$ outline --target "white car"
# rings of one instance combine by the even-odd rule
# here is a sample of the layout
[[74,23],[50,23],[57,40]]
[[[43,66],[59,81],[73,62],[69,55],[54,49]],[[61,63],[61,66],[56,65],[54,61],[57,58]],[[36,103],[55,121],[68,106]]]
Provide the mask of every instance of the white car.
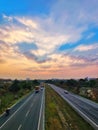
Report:
[[68,94],[68,91],[66,90],[63,92],[66,94]]

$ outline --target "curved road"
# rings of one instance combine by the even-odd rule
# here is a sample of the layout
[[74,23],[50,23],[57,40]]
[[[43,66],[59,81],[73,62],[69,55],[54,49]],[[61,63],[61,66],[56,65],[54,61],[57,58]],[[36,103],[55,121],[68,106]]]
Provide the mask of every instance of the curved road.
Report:
[[[43,101],[43,99],[44,91],[40,91],[39,93],[33,93],[25,99],[26,100],[22,102],[18,109],[14,111],[9,118],[7,117],[8,118],[5,122],[1,124],[0,129],[1,130],[38,130],[39,128],[38,129],[40,121],[39,118],[41,118],[40,115],[42,114],[40,114]],[[0,118],[7,118],[4,116],[2,117]],[[2,121],[1,119],[0,121]]]

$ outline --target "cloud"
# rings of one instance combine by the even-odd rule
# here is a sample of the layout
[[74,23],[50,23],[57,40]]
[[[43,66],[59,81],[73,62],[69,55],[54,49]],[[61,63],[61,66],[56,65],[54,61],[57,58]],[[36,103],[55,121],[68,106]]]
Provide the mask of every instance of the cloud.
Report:
[[[32,43],[36,45],[37,46],[37,50],[33,51],[35,50],[32,51],[32,55],[37,58],[34,58],[35,60],[38,59],[37,62],[44,58],[44,62],[45,61],[45,56],[47,61],[47,56],[44,55],[50,55],[51,53],[55,53],[55,52],[61,45],[66,44],[73,41],[73,42],[80,38],[81,32],[85,29],[81,28],[77,29],[77,30],[73,27],[68,27],[65,32],[59,32],[59,30],[58,23],[55,23],[52,18],[50,23],[49,20],[46,16],[44,21],[42,18],[33,19],[33,18],[13,16],[14,17],[9,17],[5,15],[3,17],[9,20],[10,19],[12,19],[8,25],[5,24],[0,27],[0,31],[1,35],[0,36],[0,40],[4,39],[3,40],[3,42],[7,44],[12,47],[12,45],[15,45],[20,44],[24,42],[28,44],[32,44]],[[50,25],[52,28],[49,30]],[[19,49],[19,45],[17,48]],[[73,34],[74,31],[74,36]],[[55,29],[56,27],[56,31]]]
[[[71,2],[67,1],[69,0],[63,0],[61,1],[59,0],[51,7],[50,12],[51,13],[46,16],[42,17],[28,17],[22,16],[24,17],[14,16],[7,16],[4,14],[3,13],[3,18],[9,21],[8,24],[2,25],[2,27],[0,27],[0,31],[1,35],[0,36],[0,40],[4,39],[2,41],[8,44],[20,44],[24,42],[28,44],[34,44],[38,47],[37,50],[33,51],[35,50],[32,51],[32,55],[39,58],[34,58],[37,59],[43,59],[41,58],[46,56],[44,55],[50,55],[56,52],[57,49],[64,44],[67,44],[74,43],[80,40],[83,36],[83,32],[85,32],[88,27],[88,25],[92,23],[92,22],[96,23],[96,18],[94,21],[95,15],[96,17],[96,12],[98,12],[98,9],[96,7],[96,0],[90,2],[93,4],[89,4],[89,7],[90,8],[86,7],[88,0],[80,2],[81,1]],[[87,50],[86,46],[80,46],[75,49],[79,51]],[[91,14],[89,13],[89,8],[94,11],[91,12]],[[90,50],[92,47],[93,46],[89,46],[88,50]],[[94,6],[97,9],[95,10],[93,10],[93,9]],[[90,15],[92,16],[93,19],[91,19]],[[86,18],[85,16],[86,13]],[[89,18],[89,23],[88,21]]]
[[76,0],[73,2],[74,1],[64,0],[57,0],[56,5],[55,3],[52,7],[51,15],[55,18],[56,22],[57,20],[60,24],[62,21],[62,25],[66,24],[70,25],[68,24],[76,26],[80,25],[78,26],[86,25],[92,23],[94,23],[98,25],[98,21],[97,16],[98,12],[97,3],[98,1],[96,0],[91,0],[89,3],[89,0],[85,0],[79,1],[81,0]]
[[[27,20],[25,17],[19,18],[21,17],[15,17],[16,20],[22,24],[33,29],[38,30],[40,28],[38,23],[37,22],[33,20],[28,18]],[[28,27],[28,29],[29,29],[29,28]]]
[[3,59],[0,59],[0,64],[3,64],[7,62]]
[[8,16],[4,14],[2,14],[3,19],[9,21],[7,22],[12,22],[13,20],[14,19],[10,16]]
[[[37,19],[37,20],[24,17],[23,18],[17,17],[13,17],[12,19],[17,21],[24,25],[22,26],[12,22],[6,26],[6,25],[0,28],[1,35],[0,39],[3,44],[2,43],[1,49],[2,55],[8,57],[12,58],[17,57],[18,59],[20,55],[21,56],[28,59],[29,60],[31,60],[39,64],[47,63],[53,65],[51,66],[55,66],[56,63],[59,67],[61,63],[63,66],[67,66],[73,64],[84,64],[84,59],[78,59],[77,57],[73,57],[69,55],[64,56],[62,52],[60,55],[57,51],[57,50],[61,45],[65,44],[69,44],[69,42],[73,42],[70,40],[73,40],[75,35],[77,37],[76,33],[77,34],[78,32],[80,36],[82,32],[81,28],[77,29],[73,27],[74,28],[71,33],[71,29],[73,28],[70,28],[64,32],[60,33],[52,32],[52,30],[50,30],[46,32],[46,28],[43,27],[43,23],[41,22],[42,23],[38,22],[41,20]],[[97,47],[97,43],[93,45],[82,45],[78,46],[73,50],[76,51],[84,51],[91,50]],[[29,45],[28,46],[31,44],[32,46],[36,46],[36,48],[28,49],[28,47],[27,46],[27,50],[21,51],[22,50],[23,42],[25,46]],[[9,49],[6,53],[6,49],[9,48]],[[47,26],[48,28],[47,22],[45,23]],[[2,42],[2,38],[3,36],[3,40]],[[10,54],[9,55],[9,56],[6,55]],[[79,31],[80,29],[80,33]]]
[[43,56],[39,56],[29,51],[28,52],[24,52],[23,54],[26,58],[34,61],[38,63],[39,64],[40,63],[44,63],[50,60],[50,58],[44,55],[45,56],[41,55]]
[[[28,68],[30,68],[35,67],[36,68],[32,70],[37,72],[36,73],[39,71],[41,72],[45,70],[47,72],[62,72],[66,68],[74,66],[78,67],[97,64],[98,63],[97,54],[95,57],[95,53],[94,50],[98,48],[98,43],[93,43],[89,45],[82,44],[78,45],[74,50],[74,46],[70,49],[69,54],[66,50],[60,51],[58,53],[58,48],[59,48],[64,45],[71,44],[71,45],[77,43],[82,39],[84,38],[83,35],[91,26],[90,25],[94,26],[98,26],[98,21],[97,17],[98,11],[97,4],[97,0],[91,0],[89,3],[89,0],[81,0],[83,1],[78,0],[74,1],[64,0],[57,0],[52,6],[49,13],[47,15],[43,15],[34,17],[30,16],[8,16],[5,14],[3,14],[3,21],[1,25],[0,26],[0,57],[2,54],[2,60],[12,61],[13,59],[13,64],[17,62],[22,62],[27,64]],[[80,54],[86,52],[88,51],[93,55],[91,56],[83,56]],[[92,33],[86,38],[90,39],[96,34]],[[72,55],[72,53],[76,53],[76,55]]]
[[[97,65],[98,67],[98,60],[97,56],[94,60],[94,57],[91,57],[91,59],[81,56],[75,56],[63,55],[63,57],[60,53],[59,55],[54,54],[52,55],[51,56],[51,60],[41,64],[41,66],[39,63],[39,66],[24,68],[26,69],[22,69],[22,71],[29,72],[40,75],[40,76],[45,74],[46,75],[48,76],[53,75],[56,77],[57,75],[57,77],[61,77],[65,75],[69,75],[69,73],[71,77],[73,72],[74,74],[76,70],[77,71],[79,72],[77,72],[79,77],[80,73],[79,75],[80,72],[82,76],[82,72],[83,74],[85,69],[85,73],[86,72],[85,68],[88,68],[90,69],[90,66],[95,66],[95,69]],[[76,73],[74,76],[77,75]],[[82,69],[83,67],[84,69],[84,70]],[[88,69],[86,70],[89,71]],[[81,71],[78,70],[83,70]]]
[[87,37],[86,39],[88,39],[92,38],[95,34],[96,33],[90,33]]
[[[1,31],[0,40],[4,39],[3,40],[4,44],[5,43],[14,50],[15,46],[18,53],[19,48],[20,47],[16,45],[24,42],[28,44],[32,44],[32,43],[36,45],[37,46],[37,50],[32,50],[32,54],[30,51],[26,56],[26,53],[21,53],[28,58],[32,57],[31,56],[31,54],[33,58],[31,59],[35,59],[38,63],[39,62],[45,61],[50,59],[45,55],[51,55],[49,54],[54,53],[57,48],[64,43],[66,43],[70,37],[69,35],[54,33],[50,32],[46,32],[46,30],[40,25],[39,21],[35,21],[32,19],[24,17],[23,18],[17,17],[12,17],[13,21],[11,22],[7,25],[2,25],[2,27],[0,27],[0,33]],[[16,23],[19,22],[24,25],[23,26],[19,26],[21,25]],[[5,15],[4,18],[6,17],[6,19],[8,18],[9,20],[9,17]],[[18,22],[13,22],[16,21]]]
[[82,45],[78,46],[73,50],[76,51],[86,51],[93,50],[97,48],[98,48],[98,44],[95,44],[91,45]]

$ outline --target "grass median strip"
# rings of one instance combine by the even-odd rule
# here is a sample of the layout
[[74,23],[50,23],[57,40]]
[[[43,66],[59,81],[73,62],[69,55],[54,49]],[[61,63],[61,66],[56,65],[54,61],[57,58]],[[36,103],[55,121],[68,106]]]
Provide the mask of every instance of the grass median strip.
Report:
[[45,97],[45,101],[46,99],[45,104],[45,130],[94,130],[88,123],[83,120],[85,119],[83,119],[69,106],[67,102],[66,102],[51,88],[47,85],[46,84]]

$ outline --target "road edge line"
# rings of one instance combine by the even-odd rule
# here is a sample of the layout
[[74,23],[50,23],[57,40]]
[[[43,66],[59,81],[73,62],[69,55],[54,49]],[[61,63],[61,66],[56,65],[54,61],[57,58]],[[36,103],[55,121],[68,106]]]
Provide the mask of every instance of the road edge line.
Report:
[[[96,130],[98,129],[98,125],[94,122],[82,112],[78,109],[68,100],[62,95],[58,92],[52,87],[52,89],[56,91],[64,100],[66,100],[69,105],[77,112],[78,112],[79,115],[85,120]],[[50,86],[52,85],[50,84],[49,84]]]
[[23,106],[27,103],[34,94],[33,95],[29,95],[31,96],[27,99],[26,100],[14,113],[8,118],[9,119],[5,121],[0,127],[1,128],[14,116]]

